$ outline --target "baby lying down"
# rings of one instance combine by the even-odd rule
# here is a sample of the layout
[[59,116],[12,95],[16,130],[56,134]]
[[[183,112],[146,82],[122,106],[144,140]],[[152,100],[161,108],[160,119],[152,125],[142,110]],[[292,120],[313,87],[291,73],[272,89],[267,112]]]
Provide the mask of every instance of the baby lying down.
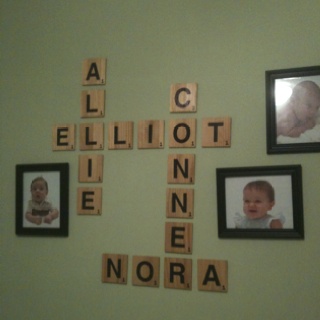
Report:
[[292,90],[291,96],[283,106],[277,110],[277,131],[278,143],[320,142],[319,114],[320,104],[320,88],[317,83],[309,80],[305,80],[297,84]]

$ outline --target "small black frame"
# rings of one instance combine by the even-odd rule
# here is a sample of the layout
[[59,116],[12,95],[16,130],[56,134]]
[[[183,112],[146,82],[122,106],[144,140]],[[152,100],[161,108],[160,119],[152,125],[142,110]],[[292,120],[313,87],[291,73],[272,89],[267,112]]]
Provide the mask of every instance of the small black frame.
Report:
[[[266,98],[266,126],[267,154],[273,154],[296,153],[320,152],[320,108],[316,115],[311,117],[317,125],[308,129],[303,129],[306,127],[307,111],[300,114],[296,113],[290,105],[295,97],[303,97],[304,94],[297,90],[301,87],[301,83],[305,81],[313,82],[316,86],[320,87],[320,66],[305,67],[288,69],[270,70],[265,72]],[[302,105],[297,103],[296,105],[299,110],[307,110],[300,106]],[[318,93],[317,96],[318,106],[320,106],[320,99]],[[295,94],[291,96],[291,92],[295,92]],[[304,104],[306,107],[309,102]]]
[[[282,165],[280,166],[242,167],[224,168],[217,168],[216,171],[218,223],[218,234],[219,238],[251,238],[274,239],[304,239],[303,208],[302,183],[302,169],[301,165]],[[269,214],[273,216],[280,214],[284,217],[285,221],[282,229],[260,228],[247,228],[243,227],[237,228],[235,222],[237,216],[245,217],[243,210],[243,189],[248,183],[257,180],[264,180],[273,186],[275,195],[275,204]]]
[[[59,236],[64,237],[68,236],[69,228],[69,163],[42,163],[40,164],[16,164],[16,235],[37,236]],[[39,179],[44,179],[47,186],[46,205],[46,209],[33,208],[31,202],[31,185],[35,179]],[[55,208],[58,216],[51,221],[46,218],[51,211]],[[26,213],[28,210],[28,219]],[[36,222],[32,219],[37,219]]]

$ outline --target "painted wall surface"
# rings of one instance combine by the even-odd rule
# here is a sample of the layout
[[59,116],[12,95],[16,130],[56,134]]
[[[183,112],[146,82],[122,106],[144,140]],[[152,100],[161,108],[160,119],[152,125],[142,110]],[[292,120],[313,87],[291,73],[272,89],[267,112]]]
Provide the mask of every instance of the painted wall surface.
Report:
[[[1,300],[0,310],[2,319],[202,319],[318,319],[320,313],[319,298],[320,257],[319,244],[320,209],[319,154],[266,155],[265,87],[264,75],[266,70],[319,65],[320,2],[316,0],[240,0],[194,1],[190,0],[156,1],[139,0],[43,1],[1,0],[1,112],[1,211]],[[216,167],[301,164],[303,168],[303,183],[305,240],[223,240],[218,238],[217,230]],[[106,93],[106,117],[98,121],[134,121],[134,150],[104,150],[103,214],[99,216],[78,216],[76,209],[78,178],[78,157],[81,151],[52,152],[52,125],[67,123],[79,124],[88,120],[80,118],[81,66],[83,59],[102,56],[108,58]],[[53,238],[17,237],[15,233],[15,165],[19,164],[68,162],[70,166],[70,234],[68,238]],[[186,257],[164,253],[166,189],[168,185],[166,179],[168,154],[180,152],[196,154],[195,203],[193,253],[190,257],[193,261],[193,289],[189,291],[166,289],[163,285],[163,257]],[[168,120],[181,118],[181,114],[169,114],[170,84],[198,82],[198,112],[186,116],[197,118],[197,147],[193,149],[168,149]],[[201,292],[197,290],[197,258],[229,260],[229,293]],[[201,148],[201,118],[232,116],[232,131],[231,148]],[[137,287],[131,284],[131,263],[133,255],[150,255],[161,257],[160,278],[160,288]],[[101,284],[101,257],[103,253],[129,254],[128,285]],[[165,120],[165,149],[139,150],[137,146],[137,122],[150,119]]]

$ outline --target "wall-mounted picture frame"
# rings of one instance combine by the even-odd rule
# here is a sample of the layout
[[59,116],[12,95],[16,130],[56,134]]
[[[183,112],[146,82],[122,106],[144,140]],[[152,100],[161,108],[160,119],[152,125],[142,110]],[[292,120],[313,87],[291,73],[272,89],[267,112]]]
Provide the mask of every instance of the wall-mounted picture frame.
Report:
[[56,236],[67,237],[69,230],[69,163],[42,163],[40,164],[20,164],[16,165],[16,235],[23,236]]
[[279,166],[273,166],[220,168],[216,168],[218,233],[219,238],[294,239],[304,239],[303,207],[302,184],[302,169],[301,165],[283,165]]
[[266,97],[266,103],[267,153],[272,154],[295,153],[320,152],[320,66],[312,66],[298,68],[275,70],[270,70],[265,72]]

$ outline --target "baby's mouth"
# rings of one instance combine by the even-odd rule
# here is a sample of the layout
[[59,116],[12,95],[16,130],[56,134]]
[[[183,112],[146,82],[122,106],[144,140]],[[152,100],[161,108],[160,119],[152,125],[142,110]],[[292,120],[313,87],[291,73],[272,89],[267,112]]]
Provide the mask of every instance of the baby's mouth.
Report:
[[256,218],[258,213],[257,210],[249,210],[248,215],[250,219],[255,219]]

